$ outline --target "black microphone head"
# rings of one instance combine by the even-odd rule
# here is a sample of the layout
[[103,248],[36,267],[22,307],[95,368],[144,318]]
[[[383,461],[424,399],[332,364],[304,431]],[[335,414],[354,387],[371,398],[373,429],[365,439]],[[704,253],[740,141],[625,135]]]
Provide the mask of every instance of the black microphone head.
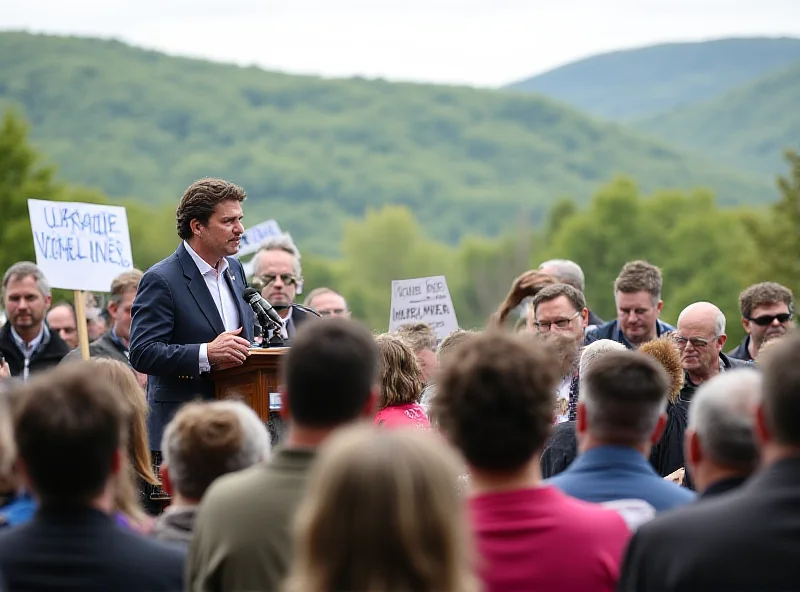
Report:
[[248,303],[252,304],[260,298],[260,293],[252,287],[247,287],[243,293],[243,297]]

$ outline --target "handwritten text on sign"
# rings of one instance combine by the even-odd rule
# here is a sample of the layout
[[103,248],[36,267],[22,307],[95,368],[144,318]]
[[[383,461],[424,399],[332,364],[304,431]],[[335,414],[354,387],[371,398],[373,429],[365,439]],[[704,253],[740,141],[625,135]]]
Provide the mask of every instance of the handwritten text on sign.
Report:
[[257,252],[263,242],[267,239],[281,234],[281,229],[277,222],[271,219],[246,229],[240,240],[240,248],[236,256],[241,257]]
[[65,289],[97,291],[107,292],[113,279],[122,272],[132,268],[132,257],[126,211],[123,207],[69,202],[52,202],[40,200],[28,200],[28,204],[37,262],[52,286]]
[[431,277],[403,280],[396,280],[392,282],[391,312],[389,330],[393,331],[403,324],[421,322],[429,324],[435,331],[440,340],[458,328],[457,319],[444,275]]

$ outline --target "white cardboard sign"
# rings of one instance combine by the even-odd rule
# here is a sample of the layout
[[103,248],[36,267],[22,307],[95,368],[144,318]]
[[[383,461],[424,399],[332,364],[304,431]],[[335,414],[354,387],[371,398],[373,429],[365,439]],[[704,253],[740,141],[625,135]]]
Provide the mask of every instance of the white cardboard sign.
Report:
[[57,202],[29,199],[28,205],[37,263],[52,287],[64,289],[108,292],[113,279],[123,272],[134,267],[125,207],[71,202]]
[[435,331],[437,336],[440,341],[459,327],[452,301],[446,281],[445,276],[433,276],[429,277],[392,281],[391,309],[389,327],[390,332],[407,323],[423,322],[429,324]]
[[240,258],[256,252],[267,238],[281,234],[281,230],[278,224],[273,218],[245,230],[240,239],[240,248],[237,253],[236,257]]

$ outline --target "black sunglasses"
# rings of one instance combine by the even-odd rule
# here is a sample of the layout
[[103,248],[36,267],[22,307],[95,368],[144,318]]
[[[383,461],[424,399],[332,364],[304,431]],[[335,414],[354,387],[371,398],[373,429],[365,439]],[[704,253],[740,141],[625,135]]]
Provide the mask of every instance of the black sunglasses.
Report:
[[755,323],[760,326],[767,326],[773,323],[776,318],[781,325],[789,321],[793,317],[793,313],[781,313],[776,315],[763,315],[756,318],[747,318],[747,320]]

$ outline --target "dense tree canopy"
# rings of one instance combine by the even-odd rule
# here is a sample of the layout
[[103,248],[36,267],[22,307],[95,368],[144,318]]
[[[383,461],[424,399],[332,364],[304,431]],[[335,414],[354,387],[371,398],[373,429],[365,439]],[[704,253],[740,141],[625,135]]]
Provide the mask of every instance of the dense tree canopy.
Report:
[[[351,220],[344,227],[340,258],[327,258],[307,253],[303,260],[306,291],[325,284],[343,292],[356,316],[378,331],[388,327],[391,280],[445,274],[462,327],[480,327],[502,299],[514,277],[549,257],[570,258],[582,265],[587,277],[586,297],[592,308],[607,319],[615,316],[611,284],[624,262],[642,257],[661,267],[664,277],[664,318],[672,323],[683,306],[704,299],[719,305],[728,317],[728,333],[732,342],[742,337],[736,301],[740,290],[752,282],[772,279],[800,291],[800,155],[788,152],[789,172],[777,183],[783,197],[767,211],[721,208],[706,190],[689,191],[661,190],[646,196],[632,179],[620,177],[602,186],[584,208],[565,198],[555,203],[541,226],[521,217],[508,224],[508,232],[496,238],[466,236],[454,247],[427,233],[408,207],[390,205],[369,210],[364,218]],[[103,194],[54,181],[54,169],[42,164],[42,157],[30,146],[24,121],[8,112],[0,125],[0,207],[4,217],[0,229],[0,265],[3,269],[16,261],[35,257],[26,202],[30,198],[121,204],[127,208],[135,265],[145,269],[176,248],[174,208],[113,200]]]
[[612,123],[599,121],[541,96],[457,87],[392,83],[376,80],[328,80],[165,56],[111,41],[0,33],[0,102],[16,104],[32,123],[34,144],[59,165],[59,179],[98,188],[116,200],[133,197],[151,204],[173,203],[191,181],[203,176],[221,176],[243,185],[249,193],[248,217],[253,223],[273,217],[313,252],[335,255],[348,220],[362,218],[368,209],[390,204],[408,207],[428,235],[453,246],[467,234],[498,236],[514,230],[508,222],[522,217],[538,225],[555,197],[569,195],[580,205],[598,185],[621,173],[637,179],[644,189],[708,187],[722,204],[770,201],[776,197],[772,185],[679,151]]

